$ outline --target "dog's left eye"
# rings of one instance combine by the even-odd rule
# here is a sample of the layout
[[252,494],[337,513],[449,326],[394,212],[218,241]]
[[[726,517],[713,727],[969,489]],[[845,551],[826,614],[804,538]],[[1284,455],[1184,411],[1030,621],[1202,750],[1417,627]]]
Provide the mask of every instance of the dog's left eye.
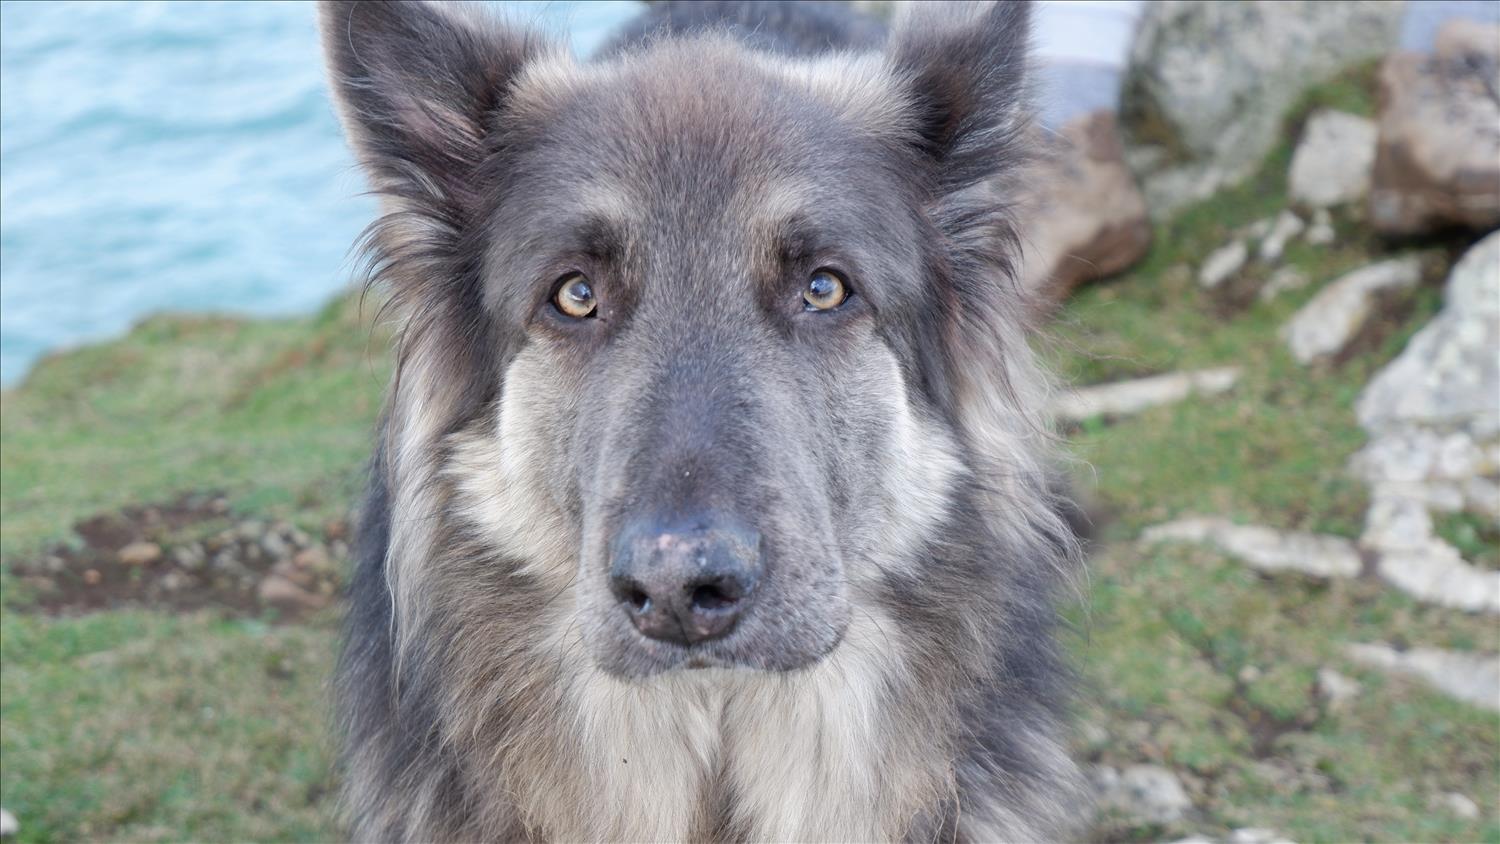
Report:
[[828,311],[840,306],[848,299],[849,293],[848,287],[844,280],[831,270],[821,269],[812,274],[802,294],[805,311]]
[[576,319],[584,319],[594,316],[598,310],[595,294],[587,278],[581,274],[575,273],[564,278],[553,295],[553,302],[558,311],[567,316]]

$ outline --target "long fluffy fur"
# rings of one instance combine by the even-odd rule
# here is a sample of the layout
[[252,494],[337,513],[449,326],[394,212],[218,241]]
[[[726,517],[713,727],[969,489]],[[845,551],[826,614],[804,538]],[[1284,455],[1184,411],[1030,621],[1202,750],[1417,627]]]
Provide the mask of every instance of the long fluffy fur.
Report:
[[[854,617],[838,649],[814,665],[787,674],[710,668],[626,681],[599,670],[586,652],[573,591],[579,551],[566,507],[539,492],[549,395],[564,401],[556,376],[531,366],[544,351],[504,334],[485,308],[482,273],[487,192],[505,178],[491,171],[517,137],[493,127],[498,115],[544,109],[582,79],[670,45],[616,47],[613,66],[577,66],[552,46],[492,24],[382,10],[378,37],[356,45],[349,28],[373,25],[337,4],[324,8],[324,33],[345,122],[387,210],[366,241],[379,280],[401,321],[399,365],[371,469],[339,678],[348,806],[355,840],[1043,840],[1069,830],[1083,798],[1060,731],[1068,676],[1053,635],[1057,592],[1077,566],[1078,551],[1051,478],[1052,444],[1040,414],[1047,381],[1027,349],[1026,303],[1013,277],[1018,240],[1002,196],[1023,154],[1024,7],[975,5],[950,18],[919,17],[899,25],[883,56],[837,52],[802,60],[748,56],[763,72],[814,91],[839,118],[885,133],[924,201],[923,282],[942,295],[894,331],[917,352],[869,362],[869,389],[889,397],[892,435],[880,470],[887,518],[865,528],[864,567],[849,574]],[[398,96],[460,66],[479,70],[417,100]],[[431,54],[413,62],[401,38],[430,44]]]

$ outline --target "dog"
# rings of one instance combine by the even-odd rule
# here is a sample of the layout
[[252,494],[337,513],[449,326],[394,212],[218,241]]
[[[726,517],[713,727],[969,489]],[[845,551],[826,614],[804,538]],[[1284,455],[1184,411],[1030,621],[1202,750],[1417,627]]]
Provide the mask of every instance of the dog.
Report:
[[885,34],[874,24],[814,4],[664,4],[588,63],[549,38],[463,5],[323,2],[320,25],[337,112],[383,208],[366,239],[372,274],[398,318],[397,360],[362,511],[337,688],[349,826],[356,841],[602,840],[1035,841],[1067,835],[1084,811],[1083,789],[1064,737],[1069,684],[1056,605],[1078,567],[1078,546],[1055,482],[1055,442],[1042,415],[1048,381],[1028,349],[1027,301],[1017,284],[1018,224],[1007,201],[1026,166],[1028,8],[1024,3],[911,4]]

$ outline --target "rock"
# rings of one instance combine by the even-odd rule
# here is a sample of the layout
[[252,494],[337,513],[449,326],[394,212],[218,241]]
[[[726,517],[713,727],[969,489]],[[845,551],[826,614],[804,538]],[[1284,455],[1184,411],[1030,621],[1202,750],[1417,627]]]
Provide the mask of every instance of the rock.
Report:
[[1453,792],[1447,792],[1440,795],[1433,801],[1435,808],[1448,811],[1461,818],[1468,820],[1477,820],[1481,815],[1480,809],[1474,801],[1461,793]]
[[1363,200],[1369,192],[1377,139],[1377,127],[1373,121],[1345,112],[1324,110],[1311,115],[1290,163],[1288,191],[1292,202],[1307,208],[1324,208]]
[[266,533],[266,528],[263,523],[251,520],[240,523],[234,530],[234,534],[240,539],[247,542],[254,542],[259,540],[261,536]]
[[1401,4],[1367,0],[1260,3],[1171,1],[1147,4],[1132,46],[1122,96],[1122,121],[1129,146],[1162,146],[1154,170],[1138,172],[1152,217],[1161,220],[1185,205],[1250,176],[1279,139],[1285,114],[1306,89],[1355,64],[1383,56],[1394,46],[1402,12]]
[[17,820],[12,813],[0,807],[0,836],[7,837],[16,835],[19,831],[19,825]]
[[1227,844],[1294,844],[1291,840],[1272,830],[1261,828],[1241,828],[1233,830],[1227,840]]
[[1061,420],[1076,422],[1099,416],[1120,416],[1132,414],[1157,406],[1182,400],[1193,394],[1213,395],[1229,391],[1239,379],[1240,371],[1236,366],[1172,373],[1140,379],[1079,388],[1056,397],[1051,408],[1054,416]]
[[128,544],[119,550],[117,557],[122,564],[130,566],[145,566],[155,562],[161,558],[163,553],[161,547],[155,543],[142,541]]
[[1153,237],[1144,200],[1124,160],[1114,112],[1100,110],[1072,119],[1059,129],[1059,143],[1042,160],[1032,180],[1038,191],[1028,202],[1028,216],[1033,222],[1025,233],[1024,285],[1047,303],[1056,304],[1082,283],[1119,273],[1143,258]]
[[1489,656],[1428,648],[1398,650],[1386,644],[1356,644],[1347,645],[1346,653],[1356,662],[1394,674],[1419,678],[1444,694],[1487,709],[1500,710],[1500,656]]
[[274,572],[261,581],[257,589],[257,596],[264,605],[284,611],[310,611],[324,608],[329,602],[329,597],[312,592],[278,572]]
[[1150,527],[1141,533],[1144,542],[1188,542],[1212,546],[1258,570],[1269,572],[1294,571],[1320,578],[1345,578],[1357,576],[1362,568],[1362,559],[1354,544],[1345,538],[1298,532],[1282,532],[1267,527],[1240,525],[1218,518],[1186,518]]
[[283,537],[281,533],[273,529],[259,538],[259,546],[270,560],[279,560],[289,557],[292,552],[292,548]]
[[292,559],[293,566],[318,574],[327,574],[333,572],[334,568],[332,561],[327,552],[320,546],[312,546],[296,553]]
[[1231,278],[1243,268],[1249,257],[1249,248],[1244,240],[1235,240],[1211,253],[1204,261],[1199,270],[1198,279],[1200,286],[1206,289],[1215,289]]
[[330,542],[347,539],[349,532],[349,525],[347,520],[343,519],[330,519],[324,525],[324,537]]
[[1461,426],[1482,438],[1500,431],[1500,355],[1495,354],[1500,345],[1500,232],[1484,238],[1462,257],[1450,274],[1445,291],[1445,306],[1438,316],[1414,336],[1399,356],[1374,377],[1357,402],[1356,410],[1360,425],[1373,432],[1414,424],[1447,427]]
[[175,547],[171,555],[173,561],[179,568],[190,571],[202,568],[204,561],[204,551],[195,544]]
[[1324,667],[1317,672],[1316,689],[1318,696],[1326,703],[1329,710],[1335,712],[1345,709],[1352,700],[1357,697],[1362,690],[1362,686],[1356,681],[1330,668]]
[[1308,277],[1295,267],[1279,267],[1271,276],[1259,292],[1259,298],[1263,301],[1270,301],[1282,293],[1305,288],[1309,281]]
[[1192,804],[1176,774],[1164,767],[1152,765],[1132,765],[1120,771],[1107,766],[1096,766],[1091,773],[1099,808],[1116,810],[1147,823],[1166,824],[1179,820],[1192,808]]
[[1378,232],[1399,235],[1418,234],[1457,224],[1486,232],[1500,225],[1500,28],[1468,21],[1452,21],[1438,33],[1436,56],[1402,52],[1388,57],[1380,70],[1379,134],[1369,206],[1371,223]]
[[1314,211],[1311,223],[1305,235],[1305,239],[1309,244],[1322,246],[1332,244],[1337,238],[1337,233],[1333,226],[1331,216],[1327,210],[1321,208]]
[[1500,613],[1500,571],[1485,570],[1464,561],[1457,550],[1442,540],[1434,538],[1423,548],[1381,551],[1376,570],[1383,579],[1417,599],[1437,605],[1470,612]]
[[1330,283],[1296,313],[1283,330],[1283,335],[1294,357],[1304,365],[1335,357],[1354,339],[1369,319],[1381,295],[1415,287],[1421,278],[1421,263],[1415,256],[1380,262],[1354,271]]
[[1270,264],[1279,261],[1289,241],[1302,233],[1305,227],[1303,220],[1292,211],[1283,211],[1276,219],[1269,231],[1260,242],[1257,252],[1260,261]]

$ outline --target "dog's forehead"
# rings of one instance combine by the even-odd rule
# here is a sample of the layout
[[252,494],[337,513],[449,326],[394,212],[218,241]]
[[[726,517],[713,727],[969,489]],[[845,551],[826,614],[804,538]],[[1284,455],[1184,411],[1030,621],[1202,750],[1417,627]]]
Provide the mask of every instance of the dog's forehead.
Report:
[[597,65],[543,64],[529,70],[517,86],[516,99],[541,127],[531,166],[547,170],[560,198],[589,206],[607,216],[642,217],[679,224],[695,220],[672,219],[674,214],[701,215],[710,209],[731,210],[741,225],[749,218],[771,220],[815,212],[817,203],[847,187],[860,168],[883,167],[875,141],[901,131],[901,98],[884,66],[872,57],[838,57],[813,63],[753,53],[719,37],[663,42],[643,52]]

